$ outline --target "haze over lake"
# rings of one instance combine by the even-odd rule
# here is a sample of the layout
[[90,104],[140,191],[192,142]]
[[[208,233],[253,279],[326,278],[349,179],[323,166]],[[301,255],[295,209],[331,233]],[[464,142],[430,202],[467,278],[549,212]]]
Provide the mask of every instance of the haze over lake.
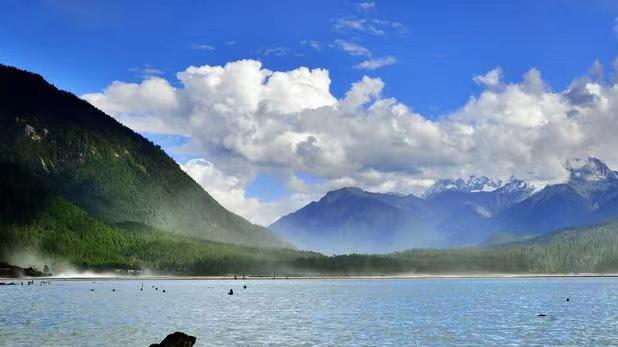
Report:
[[[196,346],[269,345],[307,345],[340,346],[411,345],[432,346],[455,345],[618,345],[618,278],[467,278],[435,279],[337,280],[262,280],[258,281],[206,280],[144,280],[144,290],[140,292],[141,280],[103,280],[55,281],[50,285],[0,287],[0,345],[5,346],[142,346],[157,342],[176,329],[198,337]],[[231,288],[235,289],[233,297],[225,294]],[[540,312],[548,316],[537,317]]]

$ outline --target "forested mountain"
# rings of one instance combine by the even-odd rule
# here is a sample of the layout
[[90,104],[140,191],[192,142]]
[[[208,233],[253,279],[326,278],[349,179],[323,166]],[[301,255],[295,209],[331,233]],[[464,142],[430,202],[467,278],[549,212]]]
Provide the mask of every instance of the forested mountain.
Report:
[[62,200],[83,211],[89,216],[109,225],[128,222],[141,224],[163,231],[211,241],[270,247],[288,246],[267,229],[255,225],[228,211],[219,204],[193,180],[160,148],[81,99],[67,92],[59,90],[38,75],[7,66],[0,66],[0,225],[4,234],[10,231],[10,225],[26,225],[49,209],[50,201]]

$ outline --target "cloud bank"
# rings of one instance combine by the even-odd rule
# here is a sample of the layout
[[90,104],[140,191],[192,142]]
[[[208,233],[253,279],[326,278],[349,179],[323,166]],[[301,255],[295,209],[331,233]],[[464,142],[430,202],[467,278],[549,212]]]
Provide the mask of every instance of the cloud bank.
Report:
[[[382,96],[384,82],[377,78],[364,77],[352,85],[343,97],[337,99],[330,91],[330,78],[327,70],[302,67],[289,71],[270,71],[254,60],[241,60],[218,66],[192,66],[177,74],[178,87],[161,77],[150,76],[140,83],[114,82],[101,92],[83,95],[83,98],[136,131],[183,135],[190,139],[181,150],[198,158],[182,164],[184,169],[226,207],[255,222],[266,224],[320,196],[327,190],[352,185],[379,192],[421,193],[438,178],[467,176],[473,174],[505,179],[513,175],[527,180],[538,186],[563,180],[568,176],[563,163],[568,158],[593,155],[618,168],[618,86],[604,78],[597,67],[590,75],[577,78],[563,91],[554,91],[543,81],[540,70],[530,69],[518,83],[504,83],[502,70],[498,68],[473,79],[484,89],[454,112],[435,119],[425,117],[393,98]],[[292,193],[287,199],[269,202],[247,197],[245,190],[257,175],[265,172],[277,174]],[[320,182],[304,182],[300,172],[320,177]]]

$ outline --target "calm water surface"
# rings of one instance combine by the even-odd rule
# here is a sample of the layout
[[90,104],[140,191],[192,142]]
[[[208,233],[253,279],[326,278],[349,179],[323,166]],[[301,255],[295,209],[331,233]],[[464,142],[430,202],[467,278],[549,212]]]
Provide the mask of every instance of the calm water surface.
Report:
[[[278,280],[274,281],[144,280],[144,291],[138,290],[142,281],[116,280],[56,281],[46,286],[0,286],[0,346],[145,346],[162,340],[167,334],[179,330],[198,337],[197,346],[321,345],[328,346],[481,345],[485,346],[546,345],[618,345],[618,278],[538,278],[534,279],[422,279],[400,280]],[[537,317],[537,313],[546,313],[547,317]],[[231,287],[236,295],[226,294]],[[246,282],[248,289],[241,289]]]

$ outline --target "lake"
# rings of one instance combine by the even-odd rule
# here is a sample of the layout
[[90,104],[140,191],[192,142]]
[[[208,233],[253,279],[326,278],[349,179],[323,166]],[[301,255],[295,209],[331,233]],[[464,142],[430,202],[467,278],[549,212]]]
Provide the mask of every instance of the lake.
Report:
[[[348,346],[405,345],[435,346],[456,345],[618,345],[618,278],[437,278],[433,279],[331,280],[105,280],[53,281],[51,285],[0,286],[0,346],[145,346],[159,342],[169,333],[181,331],[197,337],[197,346],[264,345]],[[236,295],[226,295],[231,287]],[[543,312],[547,317],[536,317]],[[143,281],[144,291],[139,290]]]

